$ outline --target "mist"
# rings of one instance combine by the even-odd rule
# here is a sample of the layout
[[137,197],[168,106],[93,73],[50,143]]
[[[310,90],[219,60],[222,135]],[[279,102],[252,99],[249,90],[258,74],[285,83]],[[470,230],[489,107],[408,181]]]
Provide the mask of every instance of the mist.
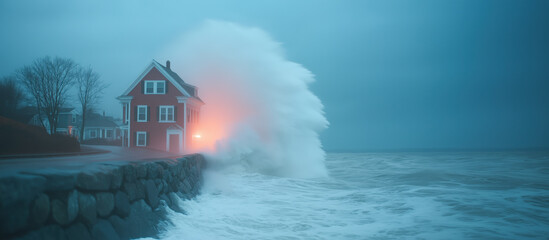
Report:
[[[286,59],[298,63],[313,73],[315,80],[307,86],[323,103],[326,118],[330,121],[330,127],[319,134],[326,151],[401,150],[426,149],[430,150],[549,149],[549,93],[549,44],[549,3],[545,1],[492,1],[470,2],[422,1],[418,2],[394,1],[244,1],[237,4],[220,1],[185,2],[169,1],[137,4],[132,1],[86,3],[67,1],[30,2],[26,1],[1,1],[0,6],[0,26],[4,33],[0,41],[0,76],[9,75],[22,66],[46,55],[70,58],[84,66],[92,66],[110,86],[106,91],[100,107],[109,115],[120,117],[122,109],[116,98],[134,81],[152,59],[162,62],[172,60],[173,66],[184,67],[178,59],[184,54],[179,48],[185,35],[202,25],[206,19],[216,19],[263,30],[280,44]],[[190,79],[183,79],[200,88],[200,94],[208,94],[205,87]]]
[[184,36],[180,46],[173,46],[171,50],[178,53],[173,68],[180,73],[183,78],[198,85],[201,98],[206,102],[201,111],[201,122],[198,128],[201,147],[198,151],[209,153],[211,165],[220,164],[224,165],[240,163],[250,169],[264,173],[285,176],[312,177],[325,176],[324,155],[318,133],[327,127],[328,122],[324,116],[323,106],[319,98],[312,93],[308,87],[314,80],[313,74],[298,63],[289,61],[285,58],[281,44],[275,41],[264,31],[258,28],[248,27],[228,22],[209,20]]

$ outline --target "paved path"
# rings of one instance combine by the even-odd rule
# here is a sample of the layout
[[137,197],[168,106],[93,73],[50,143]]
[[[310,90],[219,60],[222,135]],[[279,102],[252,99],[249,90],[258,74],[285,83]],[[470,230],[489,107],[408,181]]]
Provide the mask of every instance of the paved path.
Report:
[[39,158],[35,157],[29,158],[5,159],[0,159],[0,176],[13,175],[17,175],[20,173],[40,173],[64,171],[81,171],[86,169],[97,168],[106,165],[115,165],[127,162],[140,161],[155,161],[159,159],[175,159],[183,156],[183,154],[177,155],[166,152],[131,148],[131,149],[115,146],[83,145],[83,147],[96,149],[105,153],[94,154],[90,155],[56,156]]

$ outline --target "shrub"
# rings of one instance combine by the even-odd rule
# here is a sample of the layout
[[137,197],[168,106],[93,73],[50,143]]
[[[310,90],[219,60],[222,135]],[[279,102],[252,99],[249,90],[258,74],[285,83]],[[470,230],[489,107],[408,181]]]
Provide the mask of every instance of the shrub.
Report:
[[67,152],[75,152],[80,151],[80,145],[76,139],[70,136],[58,134],[50,135],[42,128],[25,124],[0,116],[0,154],[13,154],[36,153]]

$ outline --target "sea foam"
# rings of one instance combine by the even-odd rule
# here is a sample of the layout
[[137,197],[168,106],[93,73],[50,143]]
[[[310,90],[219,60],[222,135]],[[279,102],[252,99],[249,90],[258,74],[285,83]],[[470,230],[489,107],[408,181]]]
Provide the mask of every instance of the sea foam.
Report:
[[238,163],[244,165],[247,169],[273,175],[295,177],[318,177],[328,175],[324,163],[325,153],[322,148],[318,133],[328,126],[320,99],[312,93],[308,87],[315,80],[313,74],[300,64],[290,61],[285,58],[281,44],[275,41],[263,30],[227,22],[215,21],[207,21],[203,25],[187,34],[175,45],[177,56],[173,65],[185,80],[199,86],[199,94],[206,104],[202,107],[200,127],[196,130],[202,137],[201,150],[206,152],[213,167]]

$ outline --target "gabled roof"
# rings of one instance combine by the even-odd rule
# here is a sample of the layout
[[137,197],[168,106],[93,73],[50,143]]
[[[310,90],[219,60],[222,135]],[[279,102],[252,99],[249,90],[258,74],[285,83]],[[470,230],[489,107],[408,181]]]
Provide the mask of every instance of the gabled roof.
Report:
[[169,68],[162,65],[155,60],[153,60],[148,66],[130,86],[120,97],[127,96],[138,84],[143,78],[152,68],[156,68],[162,74],[182,93],[187,97],[197,98],[201,103],[202,101],[197,95],[196,87],[192,85],[185,83],[178,74],[174,72]]
[[113,121],[112,117],[104,116],[101,115],[96,113],[90,113],[86,119],[85,127],[87,128],[100,127],[118,127],[118,125]]
[[70,107],[60,107],[59,110],[59,114],[67,114],[72,112],[70,111],[72,111],[76,108]]

